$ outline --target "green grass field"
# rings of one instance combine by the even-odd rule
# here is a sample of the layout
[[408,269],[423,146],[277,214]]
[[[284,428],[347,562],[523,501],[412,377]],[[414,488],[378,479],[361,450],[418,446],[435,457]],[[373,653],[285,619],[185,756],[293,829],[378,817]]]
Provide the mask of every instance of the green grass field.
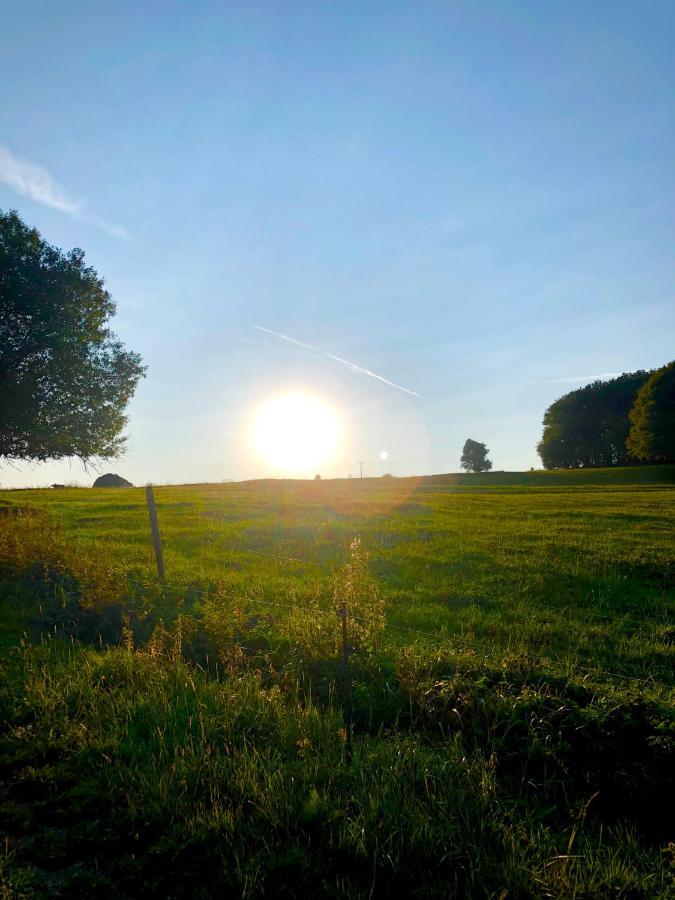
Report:
[[[669,466],[612,471],[444,476],[422,479],[388,479],[327,482],[264,482],[155,488],[169,584],[202,588],[225,584],[248,595],[271,600],[292,596],[301,604],[323,593],[330,600],[330,573],[348,560],[351,540],[359,536],[370,557],[369,566],[386,601],[387,623],[483,643],[525,646],[540,655],[553,652],[588,661],[589,668],[611,668],[623,674],[658,678],[672,663],[662,639],[673,617],[672,566],[675,530],[674,477]],[[108,567],[126,570],[144,581],[156,578],[144,490],[70,490],[2,494],[5,501],[46,508],[76,553],[90,555]]]
[[[667,897],[672,889],[672,806],[675,466],[631,469],[308,482],[284,481],[155,488],[167,572],[166,585],[158,586],[143,489],[3,491],[0,522],[3,756],[0,825],[8,836],[0,880],[9,896],[201,896],[376,896],[595,897]],[[343,600],[349,615],[351,701],[346,699],[336,607]],[[355,758],[344,760],[343,709],[352,705]]]

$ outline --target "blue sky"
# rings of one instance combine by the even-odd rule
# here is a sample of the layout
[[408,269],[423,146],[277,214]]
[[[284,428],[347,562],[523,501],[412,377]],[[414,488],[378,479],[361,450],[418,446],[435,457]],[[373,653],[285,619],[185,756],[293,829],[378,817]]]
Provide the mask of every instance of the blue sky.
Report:
[[[15,208],[57,246],[82,246],[118,303],[115,331],[150,367],[129,409],[129,448],[125,459],[105,466],[139,483],[257,477],[268,473],[251,452],[248,431],[252,410],[285,386],[310,388],[338,410],[346,428],[342,448],[324,475],[356,473],[361,458],[368,474],[455,471],[467,436],[488,443],[496,470],[539,466],[536,448],[545,407],[590,376],[656,367],[674,358],[675,6],[672,2],[563,2],[164,3],[13,3],[3,9],[0,124],[0,208]],[[78,461],[0,471],[1,485],[90,480]],[[254,323],[358,364],[420,394],[409,395],[323,355],[250,327]]]

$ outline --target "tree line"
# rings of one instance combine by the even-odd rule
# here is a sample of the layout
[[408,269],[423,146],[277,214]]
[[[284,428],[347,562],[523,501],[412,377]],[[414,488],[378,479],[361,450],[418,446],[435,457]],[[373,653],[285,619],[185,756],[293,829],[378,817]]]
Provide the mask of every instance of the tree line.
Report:
[[675,462],[675,360],[655,370],[626,373],[608,381],[597,381],[568,393],[554,402],[545,412],[543,436],[536,448],[546,469],[586,467],[604,467],[656,462]]

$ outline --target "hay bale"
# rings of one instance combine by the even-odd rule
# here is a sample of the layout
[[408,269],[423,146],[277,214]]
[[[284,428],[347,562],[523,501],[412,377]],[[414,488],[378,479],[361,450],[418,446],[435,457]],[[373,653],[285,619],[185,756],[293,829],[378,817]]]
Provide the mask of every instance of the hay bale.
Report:
[[93,484],[93,488],[108,487],[134,487],[131,483],[117,474],[108,473],[98,477]]

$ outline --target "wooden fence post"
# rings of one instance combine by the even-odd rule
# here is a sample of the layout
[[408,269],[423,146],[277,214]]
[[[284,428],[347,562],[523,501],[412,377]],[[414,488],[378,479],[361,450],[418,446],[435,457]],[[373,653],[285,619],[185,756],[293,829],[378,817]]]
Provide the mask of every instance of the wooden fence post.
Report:
[[154,547],[159,581],[163,581],[165,577],[165,572],[162,547],[152,484],[146,485],[146,498],[151,529]]

